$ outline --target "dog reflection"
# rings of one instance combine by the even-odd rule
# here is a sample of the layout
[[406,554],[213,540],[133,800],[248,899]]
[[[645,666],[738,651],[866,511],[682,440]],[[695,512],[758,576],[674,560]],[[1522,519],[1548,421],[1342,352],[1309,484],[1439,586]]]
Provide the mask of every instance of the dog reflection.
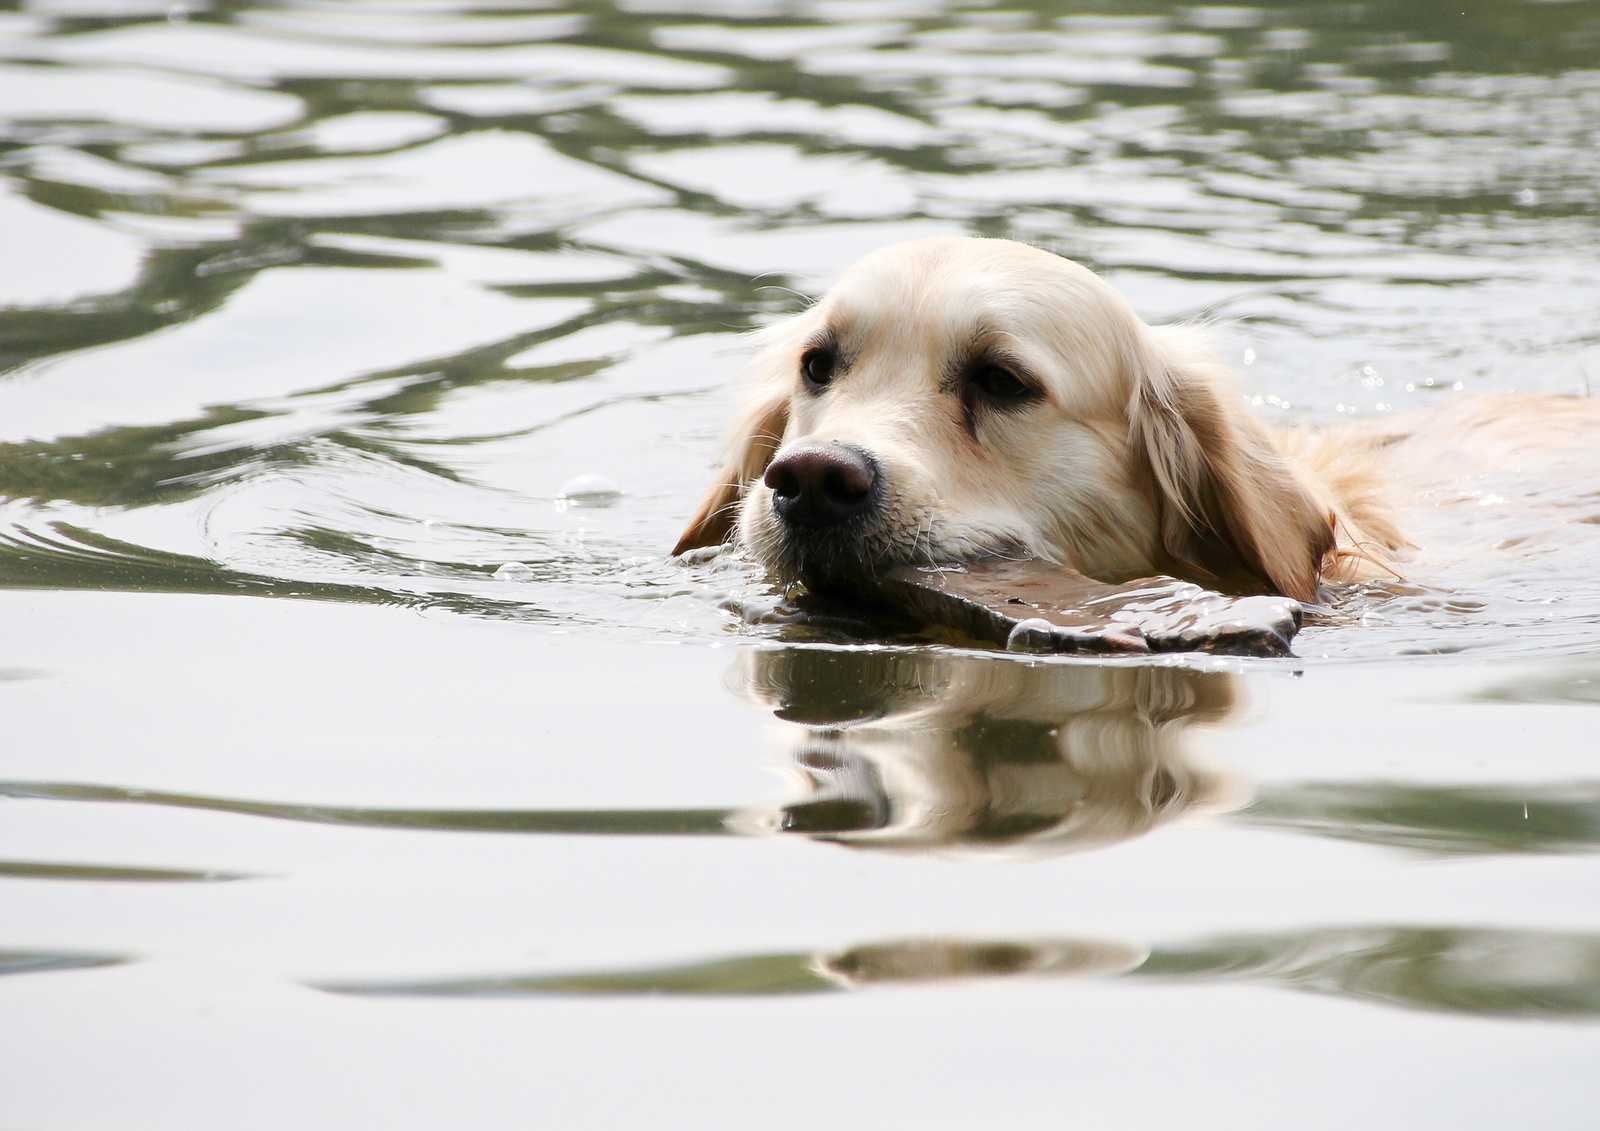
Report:
[[1001,658],[918,651],[787,648],[746,652],[731,677],[740,693],[770,706],[778,717],[803,726],[793,757],[803,796],[775,810],[746,811],[734,819],[741,831],[798,833],[860,846],[939,852],[946,855],[1033,858],[1100,847],[1141,835],[1186,813],[1230,808],[1245,800],[1242,780],[1201,762],[1185,749],[1184,728],[1222,720],[1235,705],[1234,676],[1167,668],[1032,664]]
[[1137,967],[1149,955],[1146,949],[1122,943],[1084,940],[976,941],[950,939],[915,939],[855,946],[839,952],[814,955],[811,961],[815,972],[847,989],[892,984],[923,984],[970,980],[1046,976],[1092,976],[1122,973]]

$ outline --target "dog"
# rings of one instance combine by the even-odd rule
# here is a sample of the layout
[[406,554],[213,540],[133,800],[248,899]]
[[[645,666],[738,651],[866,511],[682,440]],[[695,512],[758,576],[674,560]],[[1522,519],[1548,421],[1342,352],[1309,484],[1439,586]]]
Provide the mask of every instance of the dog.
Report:
[[1166,573],[1234,592],[1271,592],[1310,603],[1326,597],[1325,587],[1395,577],[1416,547],[1402,530],[1399,500],[1448,488],[1447,468],[1502,469],[1533,453],[1592,451],[1600,426],[1597,402],[1550,396],[1462,397],[1439,411],[1333,428],[1273,433],[1256,418],[1197,327],[1146,325],[1118,292],[1083,266],[1030,245],[999,239],[940,237],[893,244],[860,260],[810,309],[760,332],[747,376],[751,392],[730,433],[724,465],[672,552],[736,541],[780,580],[824,591],[890,566],[966,561],[992,555],[1037,557],[1107,582]]

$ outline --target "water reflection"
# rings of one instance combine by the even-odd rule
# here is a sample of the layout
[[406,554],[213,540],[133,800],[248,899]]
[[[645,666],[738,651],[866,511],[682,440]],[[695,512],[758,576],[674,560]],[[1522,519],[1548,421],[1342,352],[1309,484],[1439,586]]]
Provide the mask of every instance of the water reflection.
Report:
[[781,835],[869,848],[954,856],[1026,860],[1098,848],[1134,838],[1186,816],[1234,808],[1247,798],[1247,786],[1235,773],[1199,762],[1183,741],[1187,727],[1223,721],[1235,707],[1237,676],[1172,668],[1024,662],[1008,658],[923,649],[787,647],[746,651],[727,677],[737,691],[770,707],[779,718],[797,726],[788,766],[801,795],[776,806],[741,809],[579,810],[391,809],[274,802],[66,782],[0,782],[0,797],[209,810],[285,820],[372,828],[536,834],[639,836]]
[[632,810],[404,809],[289,803],[69,782],[0,781],[0,796],[39,800],[112,803],[214,811],[292,821],[384,829],[602,836],[718,836],[731,834],[797,836],[857,847],[957,856],[1025,860],[1103,847],[1145,834],[1185,816],[1236,808],[1249,791],[1238,775],[1200,761],[1185,746],[1186,728],[1223,721],[1235,707],[1237,676],[1175,668],[1028,662],[997,656],[907,648],[777,647],[744,651],[727,676],[736,691],[771,708],[779,719],[798,726],[787,766],[802,795],[772,807]]
[[1579,660],[1556,668],[1537,671],[1508,680],[1482,690],[1472,698],[1482,702],[1575,705],[1600,705],[1600,667],[1591,660]]
[[1244,801],[1245,785],[1225,769],[1200,763],[1183,744],[1185,727],[1223,720],[1235,706],[1234,676],[1172,668],[1036,663],[928,650],[776,648],[747,652],[731,677],[741,693],[770,705],[779,718],[801,725],[792,755],[803,795],[777,808],[747,812],[734,819],[740,829],[797,833],[858,847],[1025,859],[1101,847],[1138,836],[1191,813],[1219,811]]
[[[1487,778],[1461,758],[1443,783],[1308,782],[1292,738],[1352,705],[1316,665],[1268,739],[1290,747],[1256,791],[1189,749],[1199,729],[1237,719],[1240,677],[897,650],[780,647],[743,659],[733,683],[782,717],[792,792],[773,800],[749,779],[749,727],[721,718],[710,680],[668,717],[643,716],[624,663],[547,650],[523,624],[634,640],[850,642],[849,628],[743,622],[724,611],[773,596],[736,556],[673,564],[662,557],[704,481],[746,332],[799,307],[861,253],[906,236],[956,232],[1022,238],[1086,261],[1154,321],[1212,318],[1269,424],[1288,427],[1384,416],[1483,391],[1580,392],[1600,375],[1599,3],[1377,0],[1360,4],[889,0],[227,0],[6,0],[0,27],[0,589],[203,593],[396,606],[373,622],[502,618],[461,648],[393,656],[328,610],[273,604],[294,638],[257,637],[263,601],[197,601],[207,631],[133,612],[165,601],[83,599],[81,634],[45,623],[71,596],[19,595],[0,678],[38,665],[53,679],[7,684],[7,755],[11,815],[0,873],[17,931],[0,960],[13,1005],[10,1106],[42,1125],[120,1125],[148,1107],[170,1123],[215,1126],[263,1051],[289,1086],[256,1090],[260,1122],[455,1122],[493,1124],[532,1095],[591,1114],[631,1036],[650,1043],[650,1006],[476,1011],[455,1031],[431,1004],[332,1002],[332,1028],[291,980],[339,969],[350,994],[443,996],[868,994],[851,1011],[903,1033],[949,987],[1009,988],[996,1034],[1075,979],[1146,988],[1133,1031],[1090,1032],[1105,1111],[1149,1091],[1152,1008],[1168,1036],[1196,1023],[1229,1039],[1189,1047],[1194,1122],[1254,1125],[1239,1096],[1288,1095],[1272,1127],[1332,1080],[1435,1115],[1440,1075],[1376,1009],[1332,1050],[1322,1010],[1276,1010],[1252,1054],[1248,997],[1273,986],[1462,1017],[1434,1048],[1464,1080],[1503,1080],[1507,1063],[1553,1073],[1557,1106],[1588,1084],[1570,1025],[1514,1036],[1475,1017],[1600,1018],[1600,936],[1521,929],[1538,920],[1584,927],[1583,858],[1600,847],[1600,785],[1516,785],[1545,771],[1497,745]],[[1495,658],[1593,651],[1600,614],[1593,472],[1571,472],[1542,501],[1516,479],[1472,482],[1438,525],[1459,552],[1444,577],[1356,593],[1299,638],[1304,657],[1468,650]],[[1151,903],[1148,938],[1096,925],[1093,899],[1060,922],[1039,892],[1084,869],[1110,901],[1177,859],[1220,937],[1201,937],[1185,907]],[[1033,1071],[1027,1041],[949,1060],[956,1078],[1015,1112],[1060,1111],[1060,1071]],[[734,1026],[666,1021],[689,1066],[664,1085],[712,1124],[735,1109],[715,1043]],[[1546,747],[1592,689],[1575,668],[1486,692]],[[901,1067],[888,1055],[832,1102],[942,1124],[1003,1119],[922,1088],[930,1116],[893,1089]],[[747,1048],[747,1092],[805,1063],[812,1032],[790,1007],[743,999],[779,1043]],[[1110,844],[1131,849],[1022,868],[942,868],[860,850],[1028,860]],[[638,734],[571,777],[591,736],[584,710],[613,712]],[[894,883],[957,914],[942,937],[878,897]],[[1407,660],[1373,677],[1395,712],[1436,667]],[[1288,866],[1319,899],[1258,912],[1263,885]],[[586,475],[616,484],[614,506],[565,506],[564,486]],[[1373,768],[1426,721],[1371,729]],[[1281,1079],[1261,1084],[1277,1046],[1316,1047]],[[104,1060],[126,1088],[60,1088]],[[274,883],[220,883],[244,850]],[[1394,922],[1395,902],[1415,892],[1433,925]],[[997,899],[1038,920],[997,938]],[[1219,827],[1191,838],[1170,825],[1220,811]],[[464,714],[508,721],[504,734],[456,728]],[[1414,853],[1482,855],[1418,869]],[[1395,1087],[1371,1074],[1392,1047]],[[551,1053],[515,1065],[519,1040]]]
[[927,649],[788,647],[746,651],[728,674],[731,685],[798,727],[788,765],[802,795],[779,805],[744,809],[581,810],[391,809],[286,803],[62,782],[0,782],[0,796],[207,810],[278,819],[373,828],[569,835],[798,835],[853,847],[1025,860],[1102,847],[1144,834],[1185,816],[1235,807],[1248,792],[1238,775],[1199,762],[1184,745],[1185,728],[1223,720],[1235,706],[1237,676],[1172,668],[1042,663]]
[[[584,836],[660,836],[795,835],[858,847],[1025,860],[1102,847],[1149,832],[1191,810],[1224,813],[1229,822],[1439,855],[1559,854],[1600,852],[1600,785],[1591,782],[1487,786],[1306,782],[1263,786],[1243,805],[1250,786],[1234,773],[1184,764],[1181,779],[1173,770],[1170,752],[1159,759],[1114,741],[1069,748],[1028,739],[1031,727],[996,727],[988,719],[977,727],[930,733],[852,731],[847,741],[825,730],[819,746],[803,738],[791,775],[800,780],[803,798],[773,808],[625,809],[403,809],[276,802],[66,782],[0,781],[0,796],[21,799],[115,803],[210,811],[310,823],[374,829]],[[0,875],[69,879],[203,881],[248,878],[224,871],[197,872],[0,861]],[[973,736],[990,745],[975,755]]]
[[634,836],[727,835],[732,809],[590,810],[400,809],[287,803],[227,798],[123,787],[30,781],[26,782],[0,782],[0,796],[21,799],[115,803],[220,812],[310,823],[381,829],[457,832]]
[[1026,977],[1107,975],[1136,968],[1148,952],[1124,944],[1076,940],[982,941],[951,939],[914,939],[858,945],[834,952],[751,955],[656,969],[382,984],[323,985],[331,992],[391,996],[509,996],[571,994],[630,995],[640,994],[731,995],[764,995],[810,993],[895,985],[933,985],[945,982]]
[[220,871],[206,871],[32,861],[0,860],[0,878],[26,878],[46,880],[133,883],[212,883],[254,878],[246,874]]
[[1600,936],[1555,932],[1429,927],[1359,927],[1231,937],[1146,949],[1124,943],[1063,939],[998,941],[915,939],[859,945],[838,951],[761,954],[661,968],[411,982],[323,985],[330,992],[378,996],[486,997],[590,995],[779,995],[984,981],[1117,975],[1174,982],[1257,981],[1292,989],[1405,1008],[1507,1018],[1600,1018]]
[[129,959],[119,956],[56,951],[0,951],[0,976],[41,972],[83,969],[124,964]]
[[1501,853],[1588,853],[1600,850],[1600,783],[1588,781],[1550,784],[1479,786],[1402,784],[1387,782],[1335,783],[1303,783],[1263,787],[1248,808],[1233,817],[1243,823],[1442,855]]
[[1600,1018],[1600,936],[1560,932],[1431,927],[1356,927],[1254,937],[1242,936],[1156,950],[1135,973],[1168,980],[1244,979],[1270,981],[1290,988],[1397,1006],[1492,1016],[1538,1018]]

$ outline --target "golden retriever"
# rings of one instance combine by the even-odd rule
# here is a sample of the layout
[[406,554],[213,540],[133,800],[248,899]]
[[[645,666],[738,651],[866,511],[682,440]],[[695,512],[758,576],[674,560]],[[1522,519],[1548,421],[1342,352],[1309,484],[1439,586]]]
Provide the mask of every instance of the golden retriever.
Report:
[[1317,601],[1322,586],[1392,576],[1409,544],[1398,523],[1393,487],[1399,476],[1415,487],[1462,453],[1499,465],[1551,437],[1549,422],[1560,418],[1571,446],[1600,435],[1597,403],[1558,397],[1461,398],[1441,412],[1347,427],[1274,435],[1250,412],[1227,370],[1194,327],[1149,327],[1113,288],[1078,263],[1006,239],[927,238],[883,248],[860,261],[811,309],[763,331],[748,373],[752,392],[731,433],[725,464],[673,552],[736,540],[781,579],[822,587],[889,565],[967,560],[988,555],[1032,555],[1107,581],[1165,572],[1237,590],[1271,591],[1304,601]]

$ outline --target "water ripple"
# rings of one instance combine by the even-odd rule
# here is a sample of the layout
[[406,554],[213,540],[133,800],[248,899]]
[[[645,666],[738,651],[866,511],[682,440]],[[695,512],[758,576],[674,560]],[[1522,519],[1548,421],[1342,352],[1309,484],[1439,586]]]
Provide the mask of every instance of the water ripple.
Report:
[[[745,330],[797,308],[861,252],[898,237],[965,231],[1030,239],[1104,270],[1150,318],[1212,318],[1268,421],[1289,426],[1399,413],[1464,391],[1581,391],[1600,369],[1596,248],[1596,24],[1587,5],[1500,6],[1474,1],[1446,25],[1398,1],[1343,15],[1311,9],[953,11],[940,2],[595,5],[227,8],[56,0],[7,25],[0,50],[0,223],[24,248],[0,265],[0,488],[12,526],[2,565],[11,582],[245,589],[422,603],[630,632],[721,634],[729,623],[716,606],[760,583],[658,561],[703,479]],[[1600,608],[1576,536],[1511,572],[1482,568],[1478,545],[1450,548],[1452,591],[1373,587],[1348,594],[1302,640],[1307,656],[1583,648]],[[621,493],[606,510],[561,510],[560,485],[580,475],[604,475]],[[1495,546],[1532,537],[1528,523],[1501,515]],[[513,586],[492,576],[508,562],[530,571]],[[639,593],[672,594],[641,618]]]

